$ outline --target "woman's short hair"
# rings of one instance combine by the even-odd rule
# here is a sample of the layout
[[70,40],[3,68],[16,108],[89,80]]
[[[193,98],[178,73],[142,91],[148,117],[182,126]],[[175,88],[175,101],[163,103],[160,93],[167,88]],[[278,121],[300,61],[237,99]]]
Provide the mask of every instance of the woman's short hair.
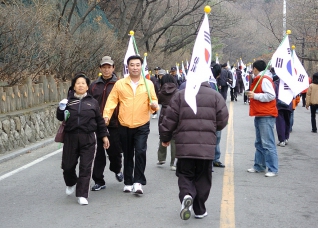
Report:
[[74,90],[74,87],[76,82],[78,78],[84,78],[86,81],[87,86],[91,85],[90,84],[90,80],[86,75],[84,72],[77,72],[71,82],[71,86],[70,89]]
[[318,84],[318,73],[317,71],[314,75],[313,73],[312,83],[314,84]]
[[176,83],[174,77],[173,76],[169,74],[165,74],[161,79],[160,84],[161,82],[161,86],[162,86],[166,83]]

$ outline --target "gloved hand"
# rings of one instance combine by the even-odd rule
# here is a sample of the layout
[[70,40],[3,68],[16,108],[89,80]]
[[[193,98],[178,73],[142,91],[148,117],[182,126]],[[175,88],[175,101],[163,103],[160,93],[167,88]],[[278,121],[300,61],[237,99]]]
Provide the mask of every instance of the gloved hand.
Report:
[[60,101],[59,104],[59,109],[61,110],[65,110],[66,106],[66,105],[68,102],[68,100],[66,99],[64,99]]

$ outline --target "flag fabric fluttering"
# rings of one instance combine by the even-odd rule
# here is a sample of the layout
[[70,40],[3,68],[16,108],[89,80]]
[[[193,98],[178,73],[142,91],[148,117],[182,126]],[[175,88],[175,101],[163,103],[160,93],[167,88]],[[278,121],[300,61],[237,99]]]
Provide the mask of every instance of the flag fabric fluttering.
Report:
[[180,74],[179,65],[180,64],[176,63],[176,67],[177,71],[178,80],[181,80],[182,78]]
[[217,54],[216,57],[216,61],[215,61],[218,65],[219,63],[219,59]]
[[243,69],[242,73],[242,77],[245,90],[245,91],[249,90],[249,76],[250,78],[249,73],[247,70],[245,72]]
[[242,68],[243,71],[246,67],[246,66],[243,62],[242,58],[240,58],[240,65]]
[[286,83],[292,91],[296,91],[297,89],[296,79],[294,71],[293,63],[292,59],[291,52],[288,35],[286,34],[282,42],[273,55],[271,61],[272,66],[273,66],[278,77]]
[[307,73],[300,61],[295,51],[296,50],[292,50],[292,56],[293,64],[295,71],[294,71],[296,78],[296,82],[297,86],[295,87],[298,89],[294,90],[293,89],[294,96],[300,93],[304,90],[308,88],[309,86],[308,74]]
[[182,72],[184,76],[185,81],[187,78],[187,76],[183,62],[182,60]]
[[129,74],[128,70],[127,61],[130,56],[136,55],[133,44],[133,36],[131,36],[129,41],[127,50],[125,55],[124,62],[124,66],[123,73],[124,77],[127,77]]
[[278,99],[286,103],[286,104],[290,104],[294,96],[292,91],[286,83],[281,79],[280,80],[278,94]]
[[144,72],[143,74],[145,78],[150,79],[150,75],[148,70],[147,59],[147,54],[145,53],[143,61],[142,70]]
[[196,96],[198,92],[202,82],[208,81],[213,78],[212,72],[210,68],[211,58],[212,54],[211,47],[211,41],[209,25],[208,17],[206,13],[205,13],[203,21],[200,28],[194,45],[193,52],[187,76],[187,85],[185,91],[185,100],[191,108],[196,115],[197,111]]

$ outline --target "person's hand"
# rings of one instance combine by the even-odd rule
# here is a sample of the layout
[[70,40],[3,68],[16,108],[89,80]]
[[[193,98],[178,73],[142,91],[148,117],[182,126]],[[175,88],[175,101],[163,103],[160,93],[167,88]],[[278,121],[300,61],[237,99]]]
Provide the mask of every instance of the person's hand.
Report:
[[254,94],[256,94],[252,91],[246,91],[246,96],[249,98],[254,98]]
[[104,149],[108,149],[110,145],[108,138],[109,137],[103,137],[103,145]]
[[64,99],[60,101],[59,104],[59,109],[61,110],[65,110],[66,106],[66,105],[68,102],[68,100],[66,99]]
[[170,145],[170,142],[162,142],[162,146],[167,147]]
[[306,105],[306,109],[308,110],[309,108],[310,107]]
[[221,88],[221,86],[218,86],[219,91]]
[[156,110],[158,106],[158,104],[156,103],[151,103],[150,106],[152,110]]
[[104,118],[106,126],[110,125],[109,124],[108,122],[109,118],[107,117]]

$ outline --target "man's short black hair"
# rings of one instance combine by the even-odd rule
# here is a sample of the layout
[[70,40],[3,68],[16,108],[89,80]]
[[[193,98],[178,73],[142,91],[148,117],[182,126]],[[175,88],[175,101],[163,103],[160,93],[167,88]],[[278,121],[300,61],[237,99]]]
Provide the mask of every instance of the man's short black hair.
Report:
[[267,65],[266,65],[265,61],[261,60],[256,60],[253,64],[253,69],[254,67],[260,72],[265,70]]
[[211,65],[211,70],[213,74],[214,78],[215,78],[220,75],[221,71],[221,65],[216,63],[214,63],[212,67]]
[[143,64],[143,60],[140,56],[136,55],[132,55],[134,56],[130,56],[127,60],[127,65],[129,65],[130,60],[137,59],[138,59],[142,62],[140,63]]

